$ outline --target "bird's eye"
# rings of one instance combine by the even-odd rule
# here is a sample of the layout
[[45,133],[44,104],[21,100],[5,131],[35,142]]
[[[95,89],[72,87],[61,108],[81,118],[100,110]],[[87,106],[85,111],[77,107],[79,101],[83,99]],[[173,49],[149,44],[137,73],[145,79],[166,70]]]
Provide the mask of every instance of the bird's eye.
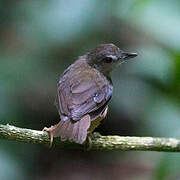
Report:
[[112,63],[113,59],[112,57],[106,57],[102,60],[106,63]]
[[112,63],[114,60],[114,62],[118,60],[117,56],[113,55],[109,55],[107,56],[102,60],[106,63]]

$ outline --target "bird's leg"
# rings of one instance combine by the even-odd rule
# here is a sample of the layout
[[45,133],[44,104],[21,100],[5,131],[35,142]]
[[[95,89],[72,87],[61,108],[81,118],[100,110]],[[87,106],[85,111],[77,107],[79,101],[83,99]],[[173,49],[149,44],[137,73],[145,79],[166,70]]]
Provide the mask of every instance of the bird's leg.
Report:
[[90,150],[92,147],[92,142],[91,135],[92,137],[92,132],[88,132],[87,136],[88,146],[87,150]]
[[[52,147],[53,141],[53,137],[54,137],[53,133],[54,131],[57,127],[57,125],[56,125],[49,127],[50,128],[45,127],[44,126],[43,131],[45,131],[49,134],[50,138],[50,147]],[[60,113],[58,101],[58,94],[55,99],[54,104],[56,107],[58,111],[58,112],[60,116]]]
[[53,125],[55,126],[48,127],[50,128],[44,127],[42,131],[45,131],[49,134],[50,138],[50,146],[49,147],[51,148],[53,143],[53,139],[54,135],[53,136],[53,131],[56,129],[57,125]]
[[100,117],[95,120],[91,122],[91,125],[89,129],[88,130],[87,137],[88,145],[89,143],[88,150],[90,150],[92,146],[92,141],[91,137],[93,136],[93,132],[99,125],[102,120],[106,117],[108,109],[108,106],[107,106],[104,111],[100,116],[98,116]]

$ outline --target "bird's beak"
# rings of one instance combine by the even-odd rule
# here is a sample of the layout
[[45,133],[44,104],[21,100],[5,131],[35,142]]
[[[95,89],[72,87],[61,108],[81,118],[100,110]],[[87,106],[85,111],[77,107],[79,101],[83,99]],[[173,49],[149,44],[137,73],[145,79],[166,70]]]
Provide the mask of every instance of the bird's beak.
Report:
[[139,55],[137,53],[129,52],[121,52],[121,58],[125,60],[130,58],[134,58],[135,57]]

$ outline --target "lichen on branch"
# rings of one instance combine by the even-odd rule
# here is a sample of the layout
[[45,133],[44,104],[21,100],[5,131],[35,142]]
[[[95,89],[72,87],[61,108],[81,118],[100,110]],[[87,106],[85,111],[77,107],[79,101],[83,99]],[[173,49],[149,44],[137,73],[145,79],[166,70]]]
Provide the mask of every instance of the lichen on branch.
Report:
[[[131,150],[152,151],[177,152],[180,152],[180,139],[176,138],[170,138],[148,137],[140,137],[118,136],[103,136],[98,133],[94,133],[92,136],[92,141],[90,145],[87,142],[83,145],[78,144],[69,142],[62,142],[61,143],[60,138],[54,138],[53,147],[58,147],[68,149],[73,149],[94,150],[116,150],[127,151]],[[9,125],[0,125],[0,139],[4,139],[14,141],[22,142],[26,143],[39,144],[47,146],[51,145],[50,144],[50,139],[48,133],[43,131],[34,130],[22,128],[17,127]]]

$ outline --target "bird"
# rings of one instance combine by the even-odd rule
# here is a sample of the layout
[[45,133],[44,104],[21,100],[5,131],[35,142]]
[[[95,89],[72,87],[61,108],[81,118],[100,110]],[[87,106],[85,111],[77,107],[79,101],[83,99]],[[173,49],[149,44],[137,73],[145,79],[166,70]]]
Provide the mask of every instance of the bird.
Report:
[[86,140],[96,128],[100,125],[101,121],[105,118],[108,110],[108,104],[112,96],[113,86],[111,78],[111,71],[121,64],[127,61],[127,59],[136,57],[139,54],[135,53],[122,51],[119,47],[111,43],[109,44],[101,44],[96,47],[82,56],[79,56],[77,60],[64,71],[60,77],[57,87],[57,101],[56,105],[59,113],[60,119],[59,123],[48,128],[46,126],[43,130],[48,132],[50,136],[50,142],[52,146],[54,136],[55,137],[61,137],[61,141],[67,141],[74,142],[79,144],[83,144]]

